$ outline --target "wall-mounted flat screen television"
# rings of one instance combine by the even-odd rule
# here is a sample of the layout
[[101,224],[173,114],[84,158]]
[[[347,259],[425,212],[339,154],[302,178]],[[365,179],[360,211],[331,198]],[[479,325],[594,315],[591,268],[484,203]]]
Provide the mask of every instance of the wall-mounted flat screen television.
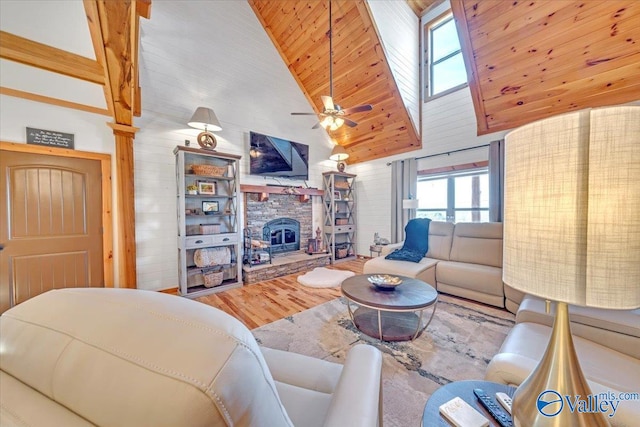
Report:
[[307,145],[283,139],[252,132],[250,132],[250,174],[255,175],[286,178],[293,179],[308,180],[309,150],[309,146]]

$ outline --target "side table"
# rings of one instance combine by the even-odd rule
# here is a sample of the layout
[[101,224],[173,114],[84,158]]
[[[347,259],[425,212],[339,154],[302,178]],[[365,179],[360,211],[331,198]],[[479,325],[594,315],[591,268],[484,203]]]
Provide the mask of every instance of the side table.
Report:
[[375,245],[370,245],[370,256],[373,257],[373,253],[374,253],[378,254],[375,256],[380,256],[383,246],[381,245],[377,245],[373,244]]
[[473,392],[474,388],[481,388],[490,396],[495,399],[496,392],[504,392],[512,398],[516,390],[515,387],[487,381],[472,380],[452,382],[439,388],[431,395],[426,404],[423,412],[422,427],[432,427],[436,426],[451,427],[451,425],[439,412],[439,406],[458,396],[479,412],[489,420],[490,426],[500,427],[497,422],[479,402]]

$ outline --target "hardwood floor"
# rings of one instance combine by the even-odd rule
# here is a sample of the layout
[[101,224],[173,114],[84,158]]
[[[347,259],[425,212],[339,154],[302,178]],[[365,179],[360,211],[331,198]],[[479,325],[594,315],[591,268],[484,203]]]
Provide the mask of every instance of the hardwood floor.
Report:
[[[340,288],[312,288],[303,286],[297,283],[296,277],[304,273],[296,273],[274,279],[198,298],[197,301],[213,306],[230,314],[242,321],[248,328],[252,329],[297,313],[341,296]],[[328,266],[328,268],[353,271],[357,274],[361,274],[366,259],[356,259]]]

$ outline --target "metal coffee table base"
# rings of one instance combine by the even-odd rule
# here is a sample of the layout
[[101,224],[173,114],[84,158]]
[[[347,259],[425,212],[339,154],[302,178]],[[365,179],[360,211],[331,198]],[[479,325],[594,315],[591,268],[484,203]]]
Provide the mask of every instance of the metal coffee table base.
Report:
[[356,328],[371,337],[384,341],[412,341],[416,338],[428,327],[434,316],[437,304],[437,299],[432,305],[432,312],[427,322],[422,327],[423,315],[424,309],[416,310],[400,310],[386,309],[382,310],[378,308],[371,307],[358,303],[356,309],[352,311],[351,302],[347,299],[348,312],[352,322]]

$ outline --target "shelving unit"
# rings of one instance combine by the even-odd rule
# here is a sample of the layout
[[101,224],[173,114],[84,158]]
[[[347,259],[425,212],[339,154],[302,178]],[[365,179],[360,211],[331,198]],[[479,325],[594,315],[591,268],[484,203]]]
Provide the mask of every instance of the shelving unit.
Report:
[[356,254],[356,198],[355,185],[356,175],[338,172],[324,172],[323,177],[324,194],[323,198],[324,214],[324,222],[323,229],[325,246],[331,255],[331,264],[355,258]]
[[[212,151],[179,146],[174,149],[176,160],[178,239],[179,294],[191,298],[242,286],[241,264],[239,260],[240,248],[240,238],[238,222],[239,178],[239,156]],[[197,190],[191,190],[194,185]],[[187,194],[195,191],[197,194]]]

